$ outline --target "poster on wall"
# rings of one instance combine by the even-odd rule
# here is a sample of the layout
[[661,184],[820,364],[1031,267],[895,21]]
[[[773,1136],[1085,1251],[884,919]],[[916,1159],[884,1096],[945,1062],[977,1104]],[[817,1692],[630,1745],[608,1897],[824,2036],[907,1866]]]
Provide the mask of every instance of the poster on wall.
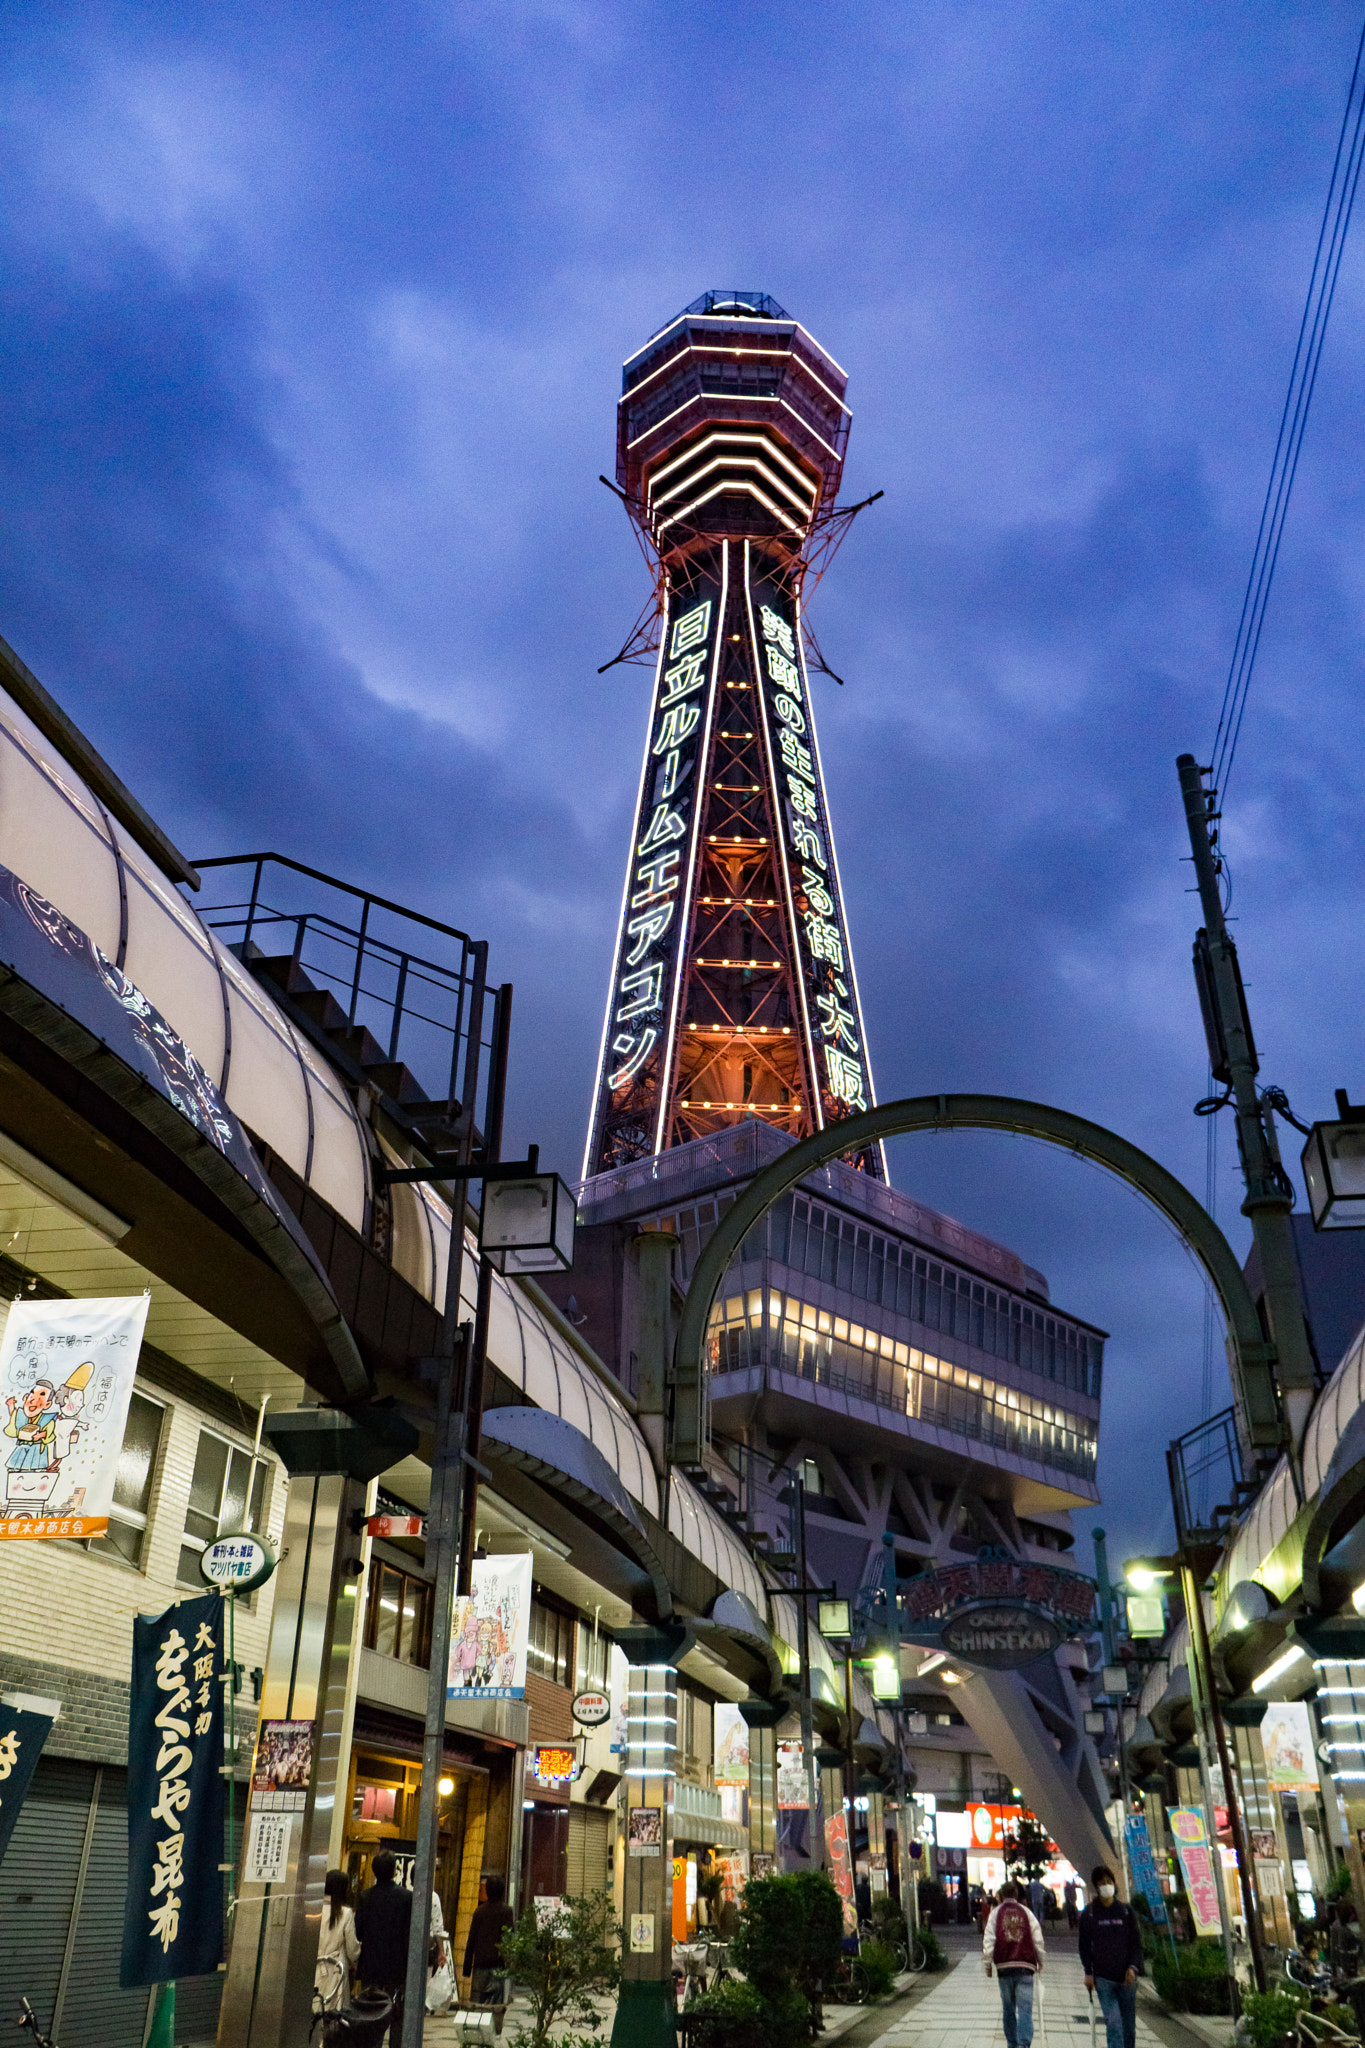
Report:
[[151,1296],[13,1302],[0,1344],[0,1540],[97,1537],[107,1532],[114,1481]]
[[1218,1936],[1222,1932],[1217,1883],[1210,1852],[1204,1815],[1195,1808],[1172,1808],[1169,1813],[1169,1824],[1176,1846],[1184,1877],[1196,1934]]
[[826,1823],[825,1836],[834,1882],[841,1899],[845,1934],[857,1934],[857,1914],[855,1902],[854,1878],[848,1833],[847,1814],[841,1810],[831,1813]]
[[470,1592],[456,1600],[446,1692],[449,1698],[523,1698],[525,1692],[533,1559],[529,1553],[473,1560]]
[[304,1811],[311,1776],[314,1723],[310,1720],[264,1720],[261,1725],[252,1777],[252,1811]]
[[809,1791],[802,1746],[799,1740],[779,1741],[776,1745],[776,1797],[779,1808],[809,1809]]
[[749,1729],[737,1706],[729,1702],[718,1702],[714,1709],[714,1728],[715,1750],[714,1781],[717,1787],[747,1787],[749,1780]]
[[1268,1787],[1275,1791],[1318,1790],[1313,1738],[1307,1704],[1301,1701],[1273,1703],[1267,1706],[1260,1730],[1265,1760]]

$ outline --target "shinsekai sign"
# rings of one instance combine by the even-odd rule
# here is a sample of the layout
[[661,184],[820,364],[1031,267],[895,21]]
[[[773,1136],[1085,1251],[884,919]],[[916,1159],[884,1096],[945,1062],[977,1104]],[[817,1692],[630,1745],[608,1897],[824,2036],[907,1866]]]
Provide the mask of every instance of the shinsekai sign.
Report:
[[1092,1580],[1060,1568],[1030,1563],[986,1552],[974,1562],[948,1566],[914,1578],[902,1598],[902,1636],[909,1641],[942,1649],[966,1665],[984,1669],[1022,1669],[1056,1649],[1064,1640],[1087,1630],[1093,1619],[1095,1588]]
[[214,1972],[223,1956],[223,1693],[222,1601],[215,1592],[171,1606],[161,1616],[135,1619],[129,1745],[128,1818],[129,1865],[120,1982],[126,1988]]

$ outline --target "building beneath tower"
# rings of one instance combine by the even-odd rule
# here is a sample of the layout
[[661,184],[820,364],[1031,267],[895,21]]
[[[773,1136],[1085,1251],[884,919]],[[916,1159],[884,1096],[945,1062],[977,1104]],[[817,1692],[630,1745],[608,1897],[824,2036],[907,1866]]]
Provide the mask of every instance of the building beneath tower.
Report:
[[[546,1286],[638,1406],[641,1425],[663,1463],[670,1457],[667,1372],[657,1371],[660,1254],[675,1315],[700,1248],[739,1188],[789,1145],[873,1103],[872,1077],[811,689],[822,667],[806,629],[802,599],[848,516],[836,503],[849,430],[845,372],[766,294],[706,293],[626,362],[618,418],[617,485],[656,566],[656,670],[586,1153],[575,1270]],[[857,1604],[883,1581],[888,1543],[901,1582],[985,1552],[1023,1565],[1072,1564],[1072,1511],[1094,1504],[1104,1333],[1051,1304],[1045,1279],[1014,1253],[889,1187],[879,1147],[817,1173],[771,1210],[728,1273],[712,1314],[707,1375],[708,1451],[689,1476],[756,1549],[775,1599],[794,1581],[797,1505],[804,1514],[810,1578]],[[928,1651],[902,1650],[903,1699],[920,1787],[948,1810],[1019,1789],[1079,1869],[1111,1856],[1102,1772],[1084,1729],[1091,1649],[1075,1636],[1024,1670],[982,1670]],[[944,1849],[939,1874],[950,1891],[971,1877],[966,1854]]]

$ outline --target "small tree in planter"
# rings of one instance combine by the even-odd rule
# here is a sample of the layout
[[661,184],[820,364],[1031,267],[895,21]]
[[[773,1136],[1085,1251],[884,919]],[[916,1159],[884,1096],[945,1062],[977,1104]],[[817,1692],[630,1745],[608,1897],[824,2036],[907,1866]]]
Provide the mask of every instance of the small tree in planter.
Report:
[[597,2023],[596,1999],[616,1991],[621,1977],[620,1947],[624,1931],[615,1919],[612,1894],[604,1888],[583,1897],[566,1897],[554,1912],[541,1919],[530,1903],[502,1939],[501,1956],[512,1978],[529,1992],[532,2010],[531,2027],[518,2029],[513,2048],[549,2048],[552,2028],[561,2021],[575,2027]]
[[825,1872],[806,1872],[753,1880],[745,1888],[740,1927],[731,1944],[732,1960],[762,1997],[769,2013],[773,2047],[804,2032],[815,2033],[822,2024],[822,1993],[838,1971],[842,1938],[842,1908],[838,1893]]

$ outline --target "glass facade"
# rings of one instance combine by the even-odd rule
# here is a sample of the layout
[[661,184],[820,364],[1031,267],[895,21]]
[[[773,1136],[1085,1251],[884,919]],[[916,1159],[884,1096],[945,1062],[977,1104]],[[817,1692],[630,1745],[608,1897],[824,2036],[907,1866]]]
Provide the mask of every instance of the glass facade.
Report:
[[765,1364],[910,1418],[1093,1481],[1097,1448],[1097,1422],[1012,1386],[1007,1385],[773,1288],[756,1288],[718,1301],[712,1315],[709,1349],[710,1369],[717,1374]]

